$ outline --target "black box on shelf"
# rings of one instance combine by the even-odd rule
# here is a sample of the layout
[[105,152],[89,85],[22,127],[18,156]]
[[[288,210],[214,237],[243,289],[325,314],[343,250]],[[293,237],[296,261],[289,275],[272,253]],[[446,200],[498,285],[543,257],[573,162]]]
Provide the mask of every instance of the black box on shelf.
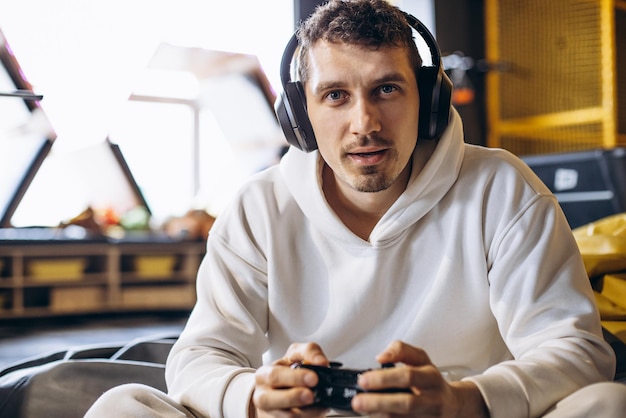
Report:
[[598,149],[586,151],[528,156],[522,158],[550,189],[555,195],[568,220],[571,227],[575,228],[610,215],[626,211],[626,148],[619,147],[610,149]]

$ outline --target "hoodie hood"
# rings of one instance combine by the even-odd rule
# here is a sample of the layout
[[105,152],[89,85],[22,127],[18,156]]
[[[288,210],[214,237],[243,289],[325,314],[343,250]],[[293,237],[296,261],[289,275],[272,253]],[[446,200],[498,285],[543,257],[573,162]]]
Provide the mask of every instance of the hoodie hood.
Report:
[[[464,144],[462,120],[453,107],[450,113],[450,123],[438,141],[418,140],[412,159],[413,169],[407,188],[375,226],[369,238],[369,245],[382,246],[392,241],[431,210],[445,195],[455,183],[461,167],[464,154]],[[364,241],[352,233],[341,221],[327,203],[322,188],[322,168],[324,163],[318,151],[306,153],[292,147],[283,158],[280,164],[281,173],[289,191],[298,205],[310,222],[324,233],[349,244],[363,245]]]

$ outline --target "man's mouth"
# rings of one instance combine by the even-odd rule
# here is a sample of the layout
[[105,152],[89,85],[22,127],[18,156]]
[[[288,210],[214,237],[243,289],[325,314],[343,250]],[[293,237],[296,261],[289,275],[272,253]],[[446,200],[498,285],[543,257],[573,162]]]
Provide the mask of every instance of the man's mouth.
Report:
[[379,163],[383,158],[387,150],[382,148],[381,150],[366,152],[357,152],[349,153],[347,156],[357,163],[370,165]]
[[377,151],[367,152],[358,153],[354,153],[354,155],[355,155],[366,158],[367,157],[373,156],[375,155],[384,153],[385,150],[381,150]]

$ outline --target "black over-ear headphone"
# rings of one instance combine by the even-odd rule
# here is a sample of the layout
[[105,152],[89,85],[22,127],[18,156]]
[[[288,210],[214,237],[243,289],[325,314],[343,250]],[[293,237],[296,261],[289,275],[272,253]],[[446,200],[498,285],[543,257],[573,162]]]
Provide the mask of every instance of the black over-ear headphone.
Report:
[[[448,124],[452,91],[452,82],[444,71],[439,48],[432,33],[427,29],[425,25],[412,15],[404,13],[409,25],[419,33],[426,43],[432,56],[432,66],[420,68],[418,74],[418,85],[420,101],[418,132],[418,138],[429,139],[437,138],[445,129]],[[310,152],[317,149],[317,143],[312,126],[307,113],[304,89],[300,81],[291,81],[291,63],[298,46],[297,34],[294,34],[288,43],[282,57],[280,70],[281,82],[284,90],[278,99],[275,109],[278,119],[288,143],[306,152]]]

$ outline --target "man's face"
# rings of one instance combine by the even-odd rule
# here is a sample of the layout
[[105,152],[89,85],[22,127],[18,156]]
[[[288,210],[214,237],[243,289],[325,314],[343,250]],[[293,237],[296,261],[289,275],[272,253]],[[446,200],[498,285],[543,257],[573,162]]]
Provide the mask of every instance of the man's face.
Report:
[[411,66],[405,49],[386,47],[374,50],[346,44],[318,41],[309,52],[309,78],[305,84],[308,114],[314,130],[320,153],[333,172],[339,187],[348,187],[359,192],[376,192],[385,190],[397,183],[408,179],[408,170],[404,170],[410,160],[417,141],[419,102],[419,95],[414,70]]

